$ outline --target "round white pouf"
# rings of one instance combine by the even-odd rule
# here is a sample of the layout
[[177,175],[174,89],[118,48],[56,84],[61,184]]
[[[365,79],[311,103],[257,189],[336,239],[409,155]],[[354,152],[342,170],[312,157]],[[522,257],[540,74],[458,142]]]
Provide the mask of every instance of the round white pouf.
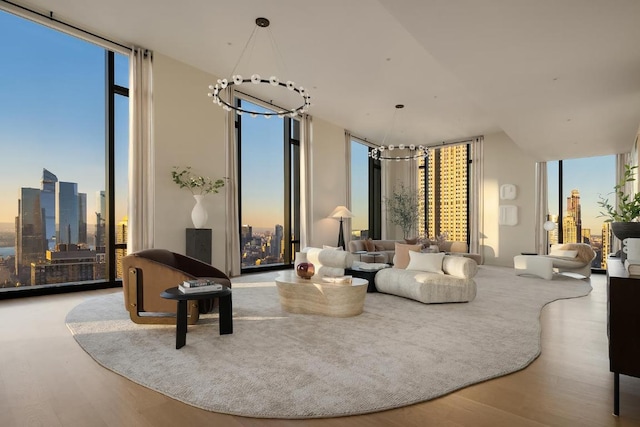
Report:
[[514,268],[517,275],[533,275],[548,280],[552,280],[553,270],[553,260],[544,256],[528,255],[520,255],[518,256],[514,256]]

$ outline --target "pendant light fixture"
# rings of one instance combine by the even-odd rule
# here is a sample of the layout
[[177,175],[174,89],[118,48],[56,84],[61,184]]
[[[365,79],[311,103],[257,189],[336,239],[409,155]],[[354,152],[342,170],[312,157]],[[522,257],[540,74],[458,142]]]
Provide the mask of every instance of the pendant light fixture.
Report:
[[[289,80],[285,81],[274,75],[269,76],[268,78],[256,73],[252,74],[248,77],[236,73],[236,69],[246,51],[248,46],[252,46],[255,38],[258,31],[267,31],[271,40],[271,45],[277,51],[277,47],[271,33],[268,29],[270,22],[267,18],[260,17],[255,20],[256,25],[247,42],[232,72],[232,76],[229,78],[218,79],[216,85],[210,85],[208,96],[213,98],[213,102],[227,111],[235,111],[239,114],[247,113],[252,117],[262,116],[268,118],[272,116],[284,117],[286,115],[293,117],[306,112],[311,105],[310,101],[311,97],[304,87],[300,86],[296,86],[294,82]],[[238,87],[244,84],[266,85],[287,90],[296,93],[301,99],[298,106],[290,109],[280,108],[276,111],[252,110],[247,109],[236,106],[232,99],[224,99],[223,93],[227,87]]]

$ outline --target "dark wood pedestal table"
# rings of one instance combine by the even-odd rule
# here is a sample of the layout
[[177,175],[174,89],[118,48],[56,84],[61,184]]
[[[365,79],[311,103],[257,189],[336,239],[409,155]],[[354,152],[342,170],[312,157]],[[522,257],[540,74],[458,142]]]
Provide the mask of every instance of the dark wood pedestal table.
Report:
[[219,298],[219,331],[220,335],[229,334],[233,334],[232,304],[231,289],[225,286],[220,290],[184,294],[176,286],[165,290],[160,295],[162,298],[176,300],[177,304],[176,331],[176,349],[180,349],[186,344],[187,322],[187,301],[204,299]]

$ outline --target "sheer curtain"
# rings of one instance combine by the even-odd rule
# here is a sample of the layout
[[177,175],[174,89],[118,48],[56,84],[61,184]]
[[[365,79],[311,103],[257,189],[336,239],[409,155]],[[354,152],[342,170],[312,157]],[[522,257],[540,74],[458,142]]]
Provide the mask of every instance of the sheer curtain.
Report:
[[154,187],[153,183],[154,175],[153,117],[152,98],[153,74],[152,70],[153,56],[150,51],[140,48],[133,48],[130,57],[130,85],[129,108],[130,113],[129,172],[128,230],[127,237],[127,245],[128,253],[154,247]]
[[[226,252],[226,272],[230,277],[239,276],[241,273],[241,259],[239,213],[238,163],[239,165],[238,150],[235,135],[235,122],[236,116],[235,111],[228,111],[226,117],[225,135],[226,147],[226,176],[228,179],[226,193],[226,225],[225,230]],[[228,87],[225,89],[228,93],[226,99],[230,100],[234,99],[234,94],[232,88]]]
[[534,224],[535,248],[537,254],[547,254],[549,246],[548,243],[548,233],[543,226],[548,217],[548,187],[547,166],[547,162],[536,162],[535,181],[535,212],[536,212]]
[[483,185],[484,179],[483,166],[484,162],[483,155],[483,137],[476,137],[470,145],[471,152],[470,156],[472,168],[471,185],[469,191],[469,228],[470,232],[469,245],[469,252],[480,254],[482,260],[485,256],[481,250],[484,236],[482,232],[484,207],[483,209]]
[[300,249],[306,248],[312,240],[312,225],[311,211],[312,189],[311,182],[312,170],[311,166],[312,126],[312,116],[306,114],[301,117],[300,156],[300,222]]

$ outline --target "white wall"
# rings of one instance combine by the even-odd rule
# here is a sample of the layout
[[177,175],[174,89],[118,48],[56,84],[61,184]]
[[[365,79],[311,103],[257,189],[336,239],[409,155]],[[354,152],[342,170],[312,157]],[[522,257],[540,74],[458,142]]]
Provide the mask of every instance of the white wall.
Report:
[[[172,182],[170,173],[174,165],[190,165],[196,172],[216,178],[225,176],[224,118],[226,113],[220,108],[213,105],[207,95],[207,87],[217,77],[157,53],[154,56],[155,184],[155,247],[165,248],[181,253],[185,252],[185,229],[192,227],[190,213],[195,202],[190,193]],[[485,136],[484,145],[485,168],[484,196],[483,251],[486,264],[512,266],[513,255],[534,250],[535,161],[518,148],[504,132]],[[311,149],[311,232],[307,243],[312,246],[337,245],[339,221],[327,217],[337,205],[346,205],[348,181],[344,129],[314,116]],[[209,213],[208,227],[213,229],[213,265],[224,270],[225,260],[225,217],[224,196],[223,192],[206,196],[205,203]],[[501,202],[518,205],[518,226],[498,226],[498,207]],[[506,183],[517,185],[518,198],[508,202],[499,200],[499,186]],[[404,179],[402,170],[390,171],[388,177],[390,188],[399,179]],[[345,240],[349,241],[347,221],[345,222]],[[402,236],[394,231],[387,235]]]
[[[518,255],[522,252],[535,252],[535,160],[524,153],[505,133],[484,135],[484,222],[481,226],[481,235],[485,237],[481,241],[485,264],[507,266],[513,266],[513,256]],[[518,223],[514,226],[498,225],[500,204],[518,206]],[[502,184],[515,184],[517,191],[517,197],[513,200],[499,200],[499,189]]]
[[[184,254],[186,245],[185,229],[193,227],[190,215],[195,202],[188,189],[180,189],[171,179],[172,166],[191,166],[195,173],[219,179],[225,175],[225,150],[224,139],[225,111],[213,104],[207,94],[209,84],[216,81],[216,77],[155,52],[153,76],[154,104],[155,180],[155,247],[167,249]],[[212,264],[223,271],[225,263],[225,198],[224,187],[220,193],[206,195],[204,203],[210,215],[206,227],[213,229]]]
[[[327,217],[338,205],[347,205],[347,177],[346,146],[344,129],[323,120],[313,117],[313,134],[311,146],[311,210],[312,214],[311,223],[311,234],[308,240],[308,246],[321,247],[325,245],[336,246],[338,241],[339,227],[339,221]],[[348,223],[349,219],[344,219],[345,242],[349,242]]]

